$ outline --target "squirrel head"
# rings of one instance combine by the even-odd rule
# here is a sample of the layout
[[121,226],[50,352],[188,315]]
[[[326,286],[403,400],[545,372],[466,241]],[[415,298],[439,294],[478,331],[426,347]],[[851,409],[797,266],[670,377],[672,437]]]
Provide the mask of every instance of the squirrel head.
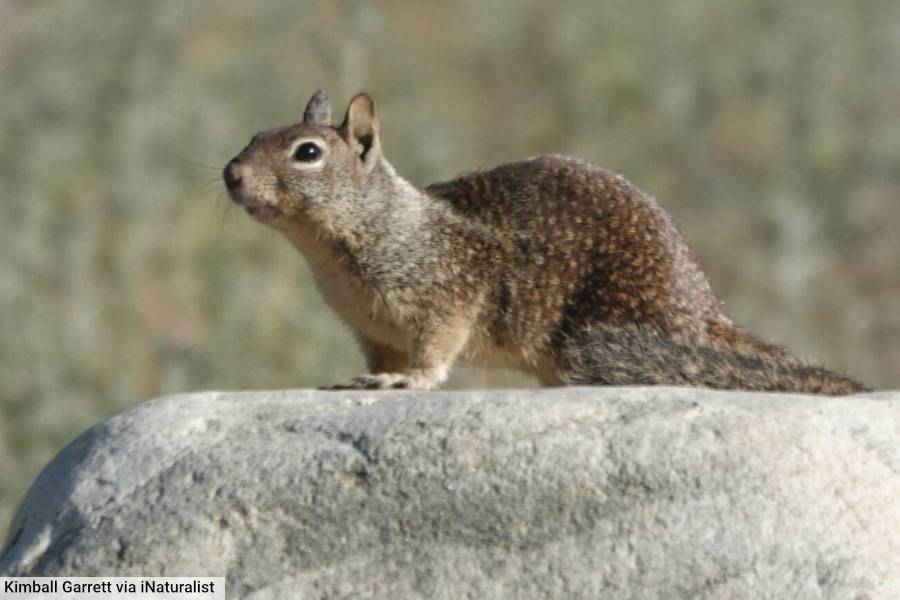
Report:
[[377,190],[391,169],[383,164],[375,105],[370,96],[364,93],[357,94],[349,103],[343,123],[338,127],[331,126],[331,111],[327,95],[321,89],[310,98],[301,123],[257,133],[250,142],[224,169],[223,178],[231,198],[257,220],[276,227],[303,221],[326,228],[343,214],[359,214],[358,207],[372,190]]

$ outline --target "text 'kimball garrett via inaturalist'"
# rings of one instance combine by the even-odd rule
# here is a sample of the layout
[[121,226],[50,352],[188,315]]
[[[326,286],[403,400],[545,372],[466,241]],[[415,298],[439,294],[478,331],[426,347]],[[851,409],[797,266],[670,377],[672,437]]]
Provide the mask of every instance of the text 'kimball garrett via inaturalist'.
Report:
[[336,389],[433,388],[443,381],[458,357],[477,366],[512,366],[535,375],[542,384],[664,384],[847,395],[867,390],[859,382],[801,361],[783,349],[762,341],[732,323],[693,253],[663,208],[624,178],[584,161],[561,156],[540,156],[418,189],[399,176],[382,154],[374,101],[364,93],[352,98],[341,126],[331,127],[331,109],[321,90],[310,99],[301,123],[260,132],[224,169],[224,180],[232,199],[257,220],[279,230],[305,257],[328,304],[353,329],[371,371]]
[[215,582],[207,582],[196,580],[188,583],[147,580],[142,580],[138,583],[123,581],[81,582],[55,578],[48,581],[39,579],[28,581],[18,581],[14,579],[8,579],[4,581],[3,594],[99,594],[103,593],[134,594],[211,594],[216,592]]

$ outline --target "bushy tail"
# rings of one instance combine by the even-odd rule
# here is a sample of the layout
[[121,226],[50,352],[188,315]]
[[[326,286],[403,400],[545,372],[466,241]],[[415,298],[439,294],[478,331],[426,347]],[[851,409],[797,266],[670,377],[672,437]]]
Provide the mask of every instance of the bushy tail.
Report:
[[592,326],[567,339],[562,349],[563,381],[572,385],[676,385],[699,386],[721,389],[770,391],[833,395],[843,395],[871,391],[863,384],[823,368],[806,364],[779,348],[761,342],[736,327],[725,335],[719,332],[708,343],[696,344],[676,338],[654,326]]

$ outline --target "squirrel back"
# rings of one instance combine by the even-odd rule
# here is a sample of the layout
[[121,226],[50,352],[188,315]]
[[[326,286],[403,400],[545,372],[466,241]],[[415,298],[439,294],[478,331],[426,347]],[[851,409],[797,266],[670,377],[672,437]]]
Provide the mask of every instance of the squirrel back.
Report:
[[341,127],[331,127],[328,101],[320,91],[311,99],[301,124],[260,133],[225,169],[224,177],[231,196],[255,218],[281,231],[306,257],[327,302],[355,332],[372,373],[355,378],[347,387],[385,388],[398,387],[432,388],[443,380],[457,357],[476,364],[513,366],[535,374],[543,384],[665,384],[837,394],[864,391],[863,385],[820,368],[808,366],[778,347],[759,340],[732,324],[695,256],[667,214],[656,202],[622,177],[586,162],[561,156],[544,156],[473,173],[419,190],[400,178],[382,155],[374,103],[365,93],[352,99]]

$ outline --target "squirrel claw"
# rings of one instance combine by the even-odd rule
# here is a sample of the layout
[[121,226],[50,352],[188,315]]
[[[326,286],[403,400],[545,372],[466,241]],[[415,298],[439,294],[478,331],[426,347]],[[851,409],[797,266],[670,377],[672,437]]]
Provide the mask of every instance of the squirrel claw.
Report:
[[410,378],[400,373],[381,373],[377,374],[368,374],[355,377],[347,384],[340,384],[318,388],[321,390],[328,390],[332,391],[341,390],[370,390],[393,389],[407,389],[413,386]]

